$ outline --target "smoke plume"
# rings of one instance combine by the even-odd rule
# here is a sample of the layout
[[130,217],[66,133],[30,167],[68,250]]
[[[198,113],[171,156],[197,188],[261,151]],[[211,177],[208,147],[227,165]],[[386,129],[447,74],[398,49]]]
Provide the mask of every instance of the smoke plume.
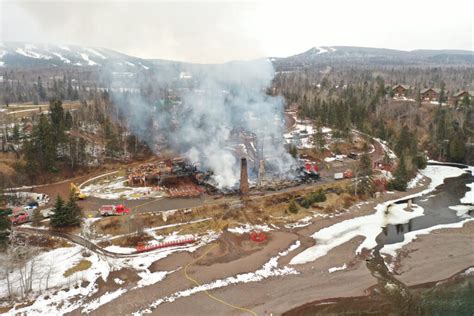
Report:
[[[234,62],[218,65],[187,66],[191,71],[180,78],[178,70],[170,65],[164,65],[152,76],[140,78],[140,93],[119,93],[116,89],[112,89],[111,95],[118,107],[130,131],[148,143],[150,147],[158,153],[160,148],[156,145],[165,140],[169,147],[187,158],[190,162],[198,164],[201,169],[212,171],[215,185],[221,189],[234,187],[238,184],[240,171],[239,159],[235,153],[236,141],[234,135],[239,131],[244,131],[248,134],[256,136],[257,141],[251,142],[250,147],[259,147],[274,174],[284,175],[292,166],[293,160],[285,150],[282,135],[284,131],[283,100],[279,97],[270,96],[266,92],[274,75],[274,69],[269,61],[263,59],[249,62]],[[112,83],[116,88],[125,84],[116,80]]]

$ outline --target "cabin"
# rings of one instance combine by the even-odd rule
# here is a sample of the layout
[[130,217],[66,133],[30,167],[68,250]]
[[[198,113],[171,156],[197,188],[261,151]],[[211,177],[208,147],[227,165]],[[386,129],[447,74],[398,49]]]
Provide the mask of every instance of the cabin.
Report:
[[405,97],[407,93],[410,89],[411,88],[409,85],[405,85],[397,84],[392,87],[392,92],[393,92],[395,97]]
[[474,97],[474,91],[461,90],[453,95],[450,100],[451,105],[456,105],[461,104],[466,96],[471,100],[471,102]]
[[422,100],[431,101],[433,101],[438,100],[441,90],[436,88],[426,88],[428,89],[423,89],[421,92],[420,91]]

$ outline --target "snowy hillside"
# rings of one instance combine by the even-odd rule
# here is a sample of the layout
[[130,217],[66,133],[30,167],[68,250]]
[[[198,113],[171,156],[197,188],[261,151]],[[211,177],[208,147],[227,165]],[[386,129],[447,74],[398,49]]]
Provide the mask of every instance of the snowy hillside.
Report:
[[14,68],[19,67],[84,67],[94,67],[113,66],[133,68],[137,70],[142,69],[148,69],[152,67],[152,63],[146,60],[126,55],[110,50],[102,48],[83,47],[70,45],[66,46],[62,45],[36,44],[12,42],[0,42],[0,67],[10,67]]
[[356,47],[346,46],[335,46],[331,47],[325,46],[314,47],[302,53],[284,58],[270,58],[278,70],[289,70],[297,68],[311,67],[317,65],[352,65],[356,64],[361,65],[438,65],[466,65],[470,66],[474,61],[474,55],[472,51],[454,50],[419,50],[407,51],[379,48]]

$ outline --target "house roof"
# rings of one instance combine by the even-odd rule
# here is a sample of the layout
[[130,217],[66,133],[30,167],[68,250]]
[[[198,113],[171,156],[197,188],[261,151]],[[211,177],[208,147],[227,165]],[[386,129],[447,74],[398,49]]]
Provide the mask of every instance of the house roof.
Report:
[[454,97],[458,97],[464,93],[466,93],[467,92],[469,96],[472,96],[470,97],[474,96],[474,91],[473,91],[462,90],[454,94]]
[[396,89],[397,87],[401,87],[405,89],[406,90],[408,90],[412,87],[409,85],[397,84],[393,86],[392,85],[392,90]]
[[441,92],[441,89],[437,88],[428,88],[421,90],[421,94],[423,94],[429,91],[429,90],[433,90],[434,92],[439,93]]

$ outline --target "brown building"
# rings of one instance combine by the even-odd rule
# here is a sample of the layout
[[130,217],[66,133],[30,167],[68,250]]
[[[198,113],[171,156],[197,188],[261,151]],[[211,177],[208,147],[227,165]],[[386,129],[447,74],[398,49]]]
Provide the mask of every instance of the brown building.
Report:
[[474,91],[471,91],[463,90],[454,94],[451,99],[452,101],[451,103],[454,105],[458,104],[463,101],[463,99],[467,96],[471,101],[473,97],[474,99]]
[[409,85],[405,85],[397,84],[399,85],[394,85],[392,88],[392,92],[393,92],[395,97],[405,97],[408,91],[409,89],[410,91],[410,87]]
[[434,101],[438,100],[441,90],[436,88],[427,88],[420,91],[422,100],[433,101]]

